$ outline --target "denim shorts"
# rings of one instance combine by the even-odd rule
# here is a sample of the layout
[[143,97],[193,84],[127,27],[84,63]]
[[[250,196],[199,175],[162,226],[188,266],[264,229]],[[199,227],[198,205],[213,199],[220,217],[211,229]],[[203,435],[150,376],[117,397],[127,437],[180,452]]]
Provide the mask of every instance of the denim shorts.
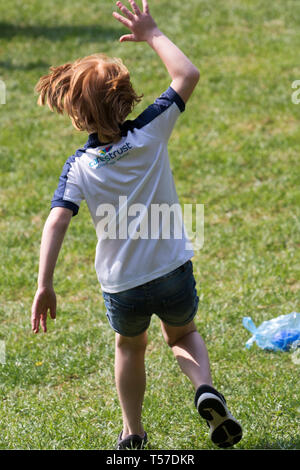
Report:
[[106,314],[109,322],[114,331],[124,336],[136,336],[146,331],[150,324],[152,314],[155,314],[165,323],[172,326],[183,326],[192,321],[197,312],[199,300],[196,288],[196,283],[194,278],[192,260],[186,261],[186,263],[172,271],[160,277],[138,286],[127,290],[115,293],[102,292],[106,308]]

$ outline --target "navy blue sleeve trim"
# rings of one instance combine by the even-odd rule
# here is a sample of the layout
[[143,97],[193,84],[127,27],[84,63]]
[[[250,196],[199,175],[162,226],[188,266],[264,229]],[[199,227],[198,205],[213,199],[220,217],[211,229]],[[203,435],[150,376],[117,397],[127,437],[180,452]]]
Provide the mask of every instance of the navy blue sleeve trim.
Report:
[[185,109],[185,104],[184,102],[177,92],[170,86],[160,97],[156,99],[154,104],[159,104],[157,105],[161,106],[166,109],[174,102],[176,103],[180,111],[183,112]]
[[61,207],[69,209],[73,211],[73,216],[75,216],[78,214],[79,208],[76,204],[70,201],[64,200],[59,200],[55,201],[52,201],[51,205],[51,209],[53,209],[55,207]]
[[68,158],[63,167],[62,172],[59,178],[59,182],[56,190],[54,193],[51,203],[51,208],[56,207],[65,207],[73,210],[73,216],[78,213],[79,207],[75,203],[63,199],[68,178],[68,172],[70,171],[71,165],[75,160],[76,157],[80,157],[84,153],[82,149],[78,149],[75,154]]
[[127,120],[121,127],[121,135],[126,136],[128,131],[132,131],[135,129],[140,129],[148,124],[157,117],[165,111],[175,102],[181,112],[185,111],[185,103],[176,91],[170,86],[160,97],[155,100],[155,102],[146,109],[134,120]]
[[185,104],[183,100],[179,94],[170,86],[168,90],[167,91],[171,96],[171,98],[177,105],[180,111],[183,112],[185,111]]

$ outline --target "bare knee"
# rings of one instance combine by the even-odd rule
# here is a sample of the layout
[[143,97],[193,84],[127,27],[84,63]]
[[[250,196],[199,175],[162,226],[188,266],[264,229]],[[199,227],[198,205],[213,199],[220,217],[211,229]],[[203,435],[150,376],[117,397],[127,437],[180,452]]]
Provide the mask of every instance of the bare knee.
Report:
[[196,325],[195,325],[194,321],[192,321],[186,325],[180,327],[176,327],[168,325],[163,322],[161,322],[161,326],[163,335],[165,340],[169,347],[171,347],[171,348],[176,345],[176,343],[191,333],[197,331]]
[[146,348],[147,344],[147,332],[145,332],[141,334],[133,337],[129,337],[121,335],[117,333],[116,336],[116,347],[120,349],[125,350],[139,352],[139,351],[144,352]]

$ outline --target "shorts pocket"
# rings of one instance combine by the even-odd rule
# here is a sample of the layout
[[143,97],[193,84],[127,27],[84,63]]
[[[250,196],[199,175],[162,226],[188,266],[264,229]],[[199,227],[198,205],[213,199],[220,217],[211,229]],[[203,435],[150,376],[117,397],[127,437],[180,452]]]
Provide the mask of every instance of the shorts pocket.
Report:
[[190,277],[188,281],[185,282],[182,287],[176,290],[172,295],[170,294],[162,299],[163,311],[159,316],[162,320],[171,325],[177,326],[181,326],[192,320],[195,315],[197,311],[199,301],[195,287],[195,281],[193,277]]

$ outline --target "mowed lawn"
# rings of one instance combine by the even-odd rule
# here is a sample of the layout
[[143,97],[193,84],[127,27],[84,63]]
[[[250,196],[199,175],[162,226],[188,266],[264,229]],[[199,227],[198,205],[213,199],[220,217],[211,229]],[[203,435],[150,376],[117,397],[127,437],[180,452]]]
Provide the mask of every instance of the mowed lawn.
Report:
[[[250,334],[242,325],[243,316],[250,316],[256,324],[280,315],[300,310],[299,198],[300,106],[291,101],[293,81],[300,79],[300,3],[295,0],[226,0],[198,0],[182,1],[152,0],[150,6],[160,28],[186,52],[200,69],[202,76],[196,91],[176,126],[169,146],[171,162],[180,202],[205,204],[205,240],[203,248],[195,251],[194,269],[200,301],[196,323],[208,346],[215,386],[224,393],[233,412],[243,425],[244,437],[236,449],[299,449],[300,400],[299,395],[299,367],[291,352],[270,353],[257,348],[244,349]],[[135,116],[169,86],[168,75],[153,51],[144,44],[118,44],[118,37],[126,31],[112,17],[115,2],[88,0],[26,1],[13,0],[0,4],[0,77],[7,87],[6,104],[0,105],[0,341],[5,345],[6,363],[0,365],[0,449],[113,449],[122,425],[113,372],[114,352],[114,334],[107,323],[104,304],[94,268],[95,232],[85,203],[72,221],[58,261],[55,278],[58,307],[56,323],[48,321],[49,333],[32,335],[30,322],[31,306],[37,282],[39,248],[42,230],[63,163],[86,140],[86,136],[75,131],[68,120],[36,105],[35,84],[48,68],[96,52],[122,57],[132,74],[132,79],[138,93],[144,93],[144,100],[134,111]],[[145,397],[144,420],[151,449],[214,449],[208,437],[206,422],[201,422],[193,404],[193,388],[180,371],[162,337],[158,319],[154,317],[149,330],[149,344],[146,359],[148,384]]]

